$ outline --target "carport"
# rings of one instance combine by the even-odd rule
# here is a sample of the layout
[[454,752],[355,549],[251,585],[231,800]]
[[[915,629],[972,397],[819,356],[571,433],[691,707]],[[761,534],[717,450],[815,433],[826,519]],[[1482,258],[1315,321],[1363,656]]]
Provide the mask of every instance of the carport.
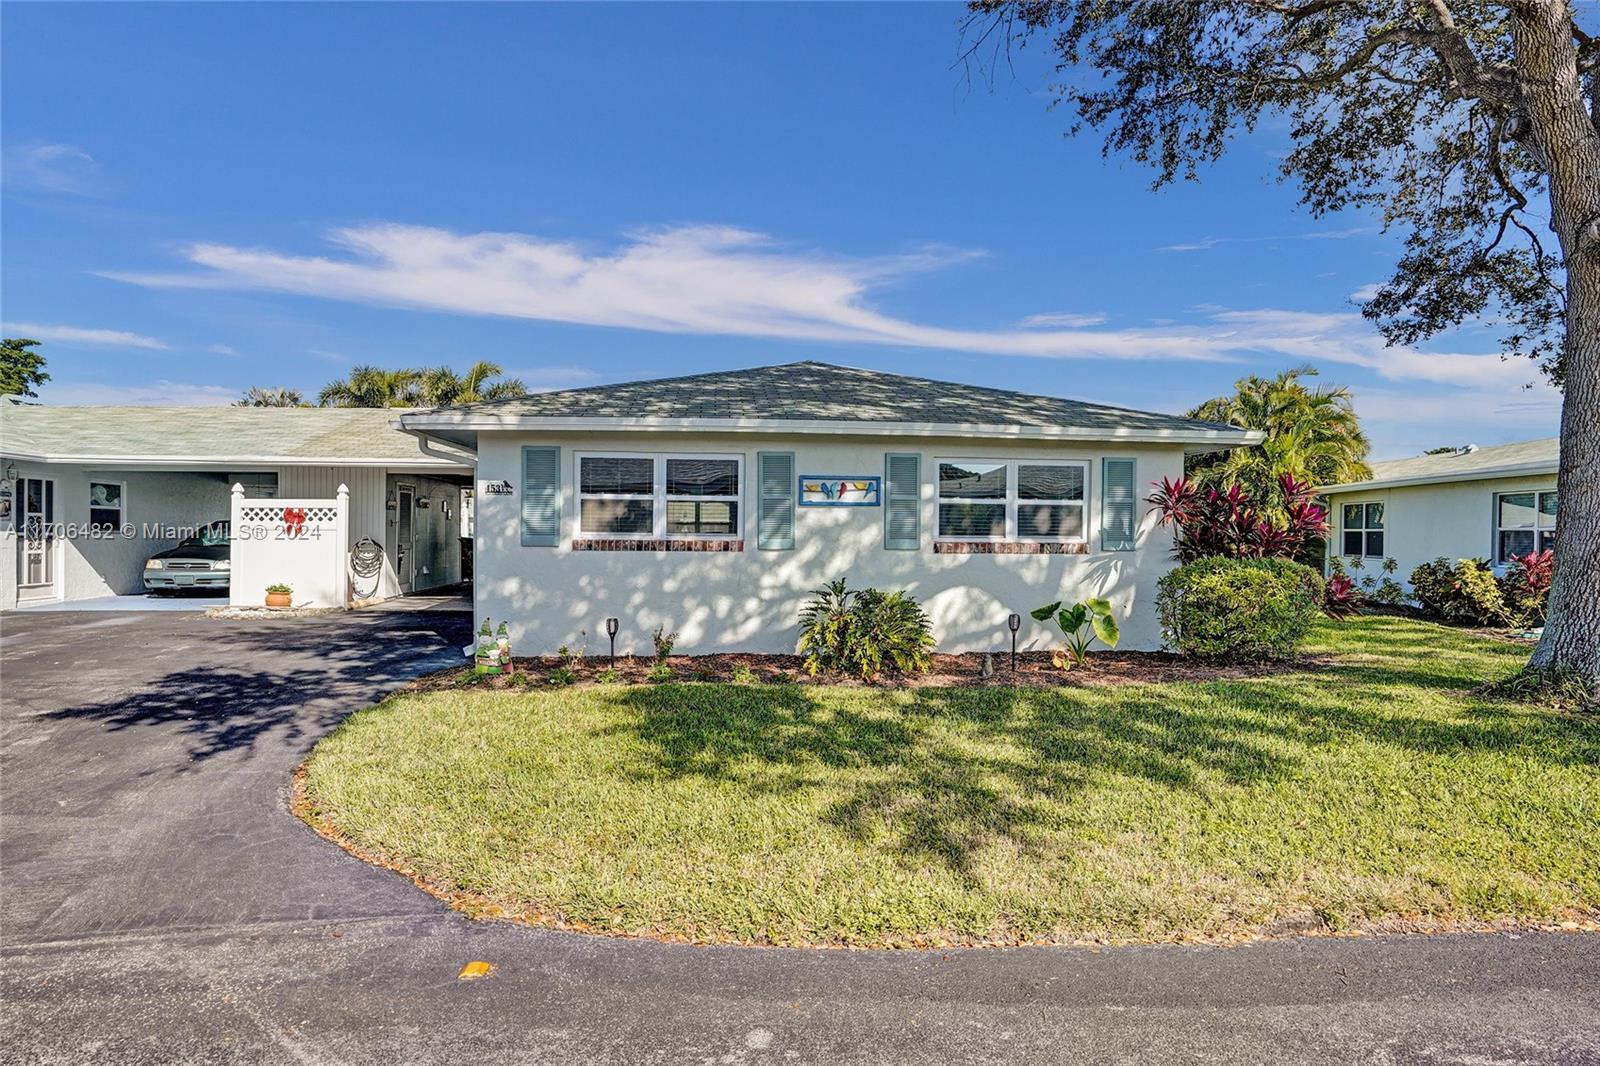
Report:
[[372,601],[458,584],[467,571],[473,454],[423,441],[392,424],[402,410],[342,408],[59,407],[0,399],[0,609],[90,603],[92,609],[153,608],[143,594],[145,562],[200,526],[229,518],[231,487],[239,483],[252,498],[332,498],[341,483],[349,488],[349,547],[362,546],[370,575],[356,593]]

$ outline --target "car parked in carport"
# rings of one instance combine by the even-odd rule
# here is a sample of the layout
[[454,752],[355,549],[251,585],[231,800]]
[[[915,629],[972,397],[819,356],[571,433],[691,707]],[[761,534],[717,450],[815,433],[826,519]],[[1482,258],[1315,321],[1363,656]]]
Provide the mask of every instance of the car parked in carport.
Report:
[[154,594],[195,590],[228,591],[231,574],[231,546],[230,525],[229,521],[216,521],[204,527],[195,535],[184,539],[175,547],[152,556],[145,564],[143,577],[144,589]]

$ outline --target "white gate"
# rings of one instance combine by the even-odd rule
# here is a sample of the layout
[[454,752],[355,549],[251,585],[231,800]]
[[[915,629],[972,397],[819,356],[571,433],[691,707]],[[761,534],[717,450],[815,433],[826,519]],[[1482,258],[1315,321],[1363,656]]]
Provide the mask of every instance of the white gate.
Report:
[[294,607],[347,607],[350,598],[347,573],[349,492],[344,484],[338,486],[335,499],[298,499],[246,498],[241,484],[235,484],[232,491],[230,603],[235,606],[263,606],[269,586],[286,585],[291,589],[291,602]]

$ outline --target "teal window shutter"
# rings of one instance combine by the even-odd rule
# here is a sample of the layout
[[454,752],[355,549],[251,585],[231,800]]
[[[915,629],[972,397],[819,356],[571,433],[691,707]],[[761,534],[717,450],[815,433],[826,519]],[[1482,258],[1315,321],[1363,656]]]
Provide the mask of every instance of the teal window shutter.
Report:
[[1101,523],[1102,548],[1107,551],[1132,551],[1135,546],[1137,522],[1136,479],[1136,461],[1131,458],[1107,458],[1103,459],[1102,480]]
[[920,544],[920,455],[905,453],[887,453],[885,457],[885,548],[889,550],[919,550]]
[[795,542],[795,514],[797,483],[795,471],[795,455],[791,452],[758,452],[757,457],[757,546],[759,550],[793,550]]
[[555,546],[559,544],[560,522],[560,448],[553,446],[528,446],[522,448],[523,482],[522,486],[521,543],[525,546]]

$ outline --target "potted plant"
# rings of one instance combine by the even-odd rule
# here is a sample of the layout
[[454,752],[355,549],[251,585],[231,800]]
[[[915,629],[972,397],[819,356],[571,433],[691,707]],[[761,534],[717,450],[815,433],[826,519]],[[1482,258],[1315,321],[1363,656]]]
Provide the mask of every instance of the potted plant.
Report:
[[292,603],[292,587],[282,583],[277,583],[266,587],[266,606],[277,608],[291,607]]

